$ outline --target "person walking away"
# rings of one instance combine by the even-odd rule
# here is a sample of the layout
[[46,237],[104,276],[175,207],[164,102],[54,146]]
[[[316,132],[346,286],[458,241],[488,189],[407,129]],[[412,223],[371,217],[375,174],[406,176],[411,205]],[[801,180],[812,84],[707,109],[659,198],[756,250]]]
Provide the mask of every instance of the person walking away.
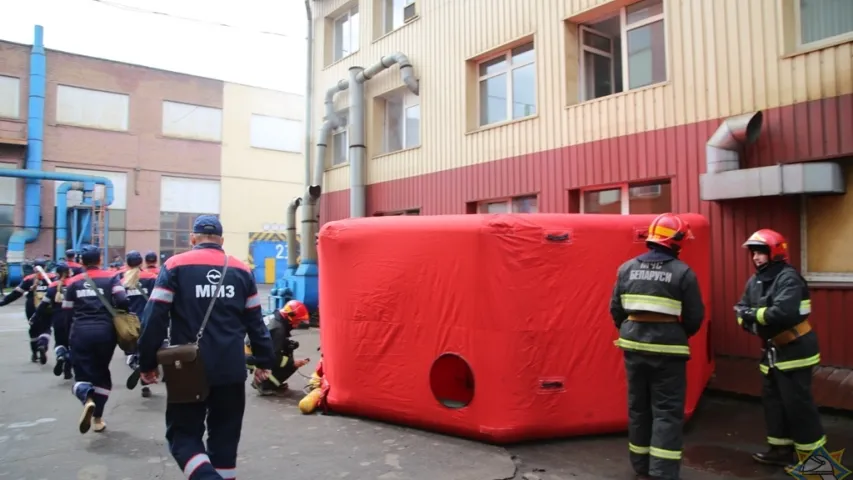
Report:
[[[253,382],[252,387],[256,389],[261,396],[280,394],[288,392],[288,384],[284,382],[289,378],[300,368],[309,363],[310,359],[295,360],[294,353],[300,343],[291,340],[291,332],[301,324],[309,321],[310,317],[308,309],[301,301],[291,300],[283,307],[264,317],[264,321],[270,332],[274,351],[276,356],[275,365],[267,379],[261,382]],[[246,362],[251,371],[254,367],[256,360],[249,350]]]
[[81,434],[87,433],[93,425],[95,432],[102,432],[107,428],[103,418],[104,411],[112,386],[111,372],[109,367],[117,344],[117,339],[113,319],[113,308],[127,310],[128,302],[125,290],[113,273],[101,269],[102,260],[101,251],[95,246],[87,246],[82,249],[81,258],[85,271],[69,279],[62,309],[70,310],[71,316],[69,337],[75,381],[72,392],[84,404],[78,427]]
[[[200,401],[192,403],[166,403],[166,435],[171,453],[187,478],[191,480],[236,479],[237,452],[245,406],[245,382],[247,375],[244,352],[244,337],[248,333],[258,366],[254,378],[264,381],[275,363],[270,335],[262,319],[261,302],[254,279],[248,267],[237,259],[226,255],[223,250],[223,228],[216,216],[202,215],[194,222],[191,240],[193,250],[170,257],[163,265],[142,318],[142,332],[139,342],[139,361],[142,379],[150,384],[157,381],[157,355],[171,320],[170,345],[183,345],[199,340],[199,351],[210,393]],[[207,447],[202,443],[207,420]],[[206,311],[210,315],[205,325]]]
[[[151,271],[142,269],[143,257],[138,251],[131,251],[126,256],[126,270],[119,272],[118,276],[119,280],[126,290],[129,305],[128,311],[135,314],[141,319],[146,304],[154,287],[157,275]],[[126,382],[127,389],[134,389],[140,379],[140,373],[138,367],[138,356],[135,349],[134,351],[125,352],[127,365],[133,370]],[[148,398],[151,394],[149,386],[143,385],[141,396]]]
[[156,252],[152,251],[148,251],[145,255],[144,259],[145,263],[145,270],[153,272],[156,275],[158,275],[160,270],[158,266],[158,256]]
[[[53,274],[45,274],[44,270],[48,264],[46,258],[37,258],[33,264],[34,271],[24,277],[19,285],[10,293],[0,300],[0,308],[17,300],[23,296],[25,297],[25,312],[28,323],[35,313],[36,307],[41,301],[47,290],[53,278]],[[31,360],[33,363],[42,361],[38,348],[39,337],[41,333],[30,324],[29,337]],[[37,270],[41,268],[41,273]]]
[[807,282],[789,262],[788,242],[780,233],[769,229],[762,229],[757,231],[742,245],[750,251],[756,273],[747,281],[741,301],[735,307],[738,322],[744,330],[759,337],[764,344],[759,367],[763,377],[762,395],[769,448],[766,452],[753,454],[753,459],[759,463],[782,466],[795,465],[798,460],[797,450],[806,457],[827,443],[818,410],[811,392],[813,370],[820,362],[820,351],[817,337],[808,320],[811,310],[810,296]]
[[[72,378],[72,368],[70,360],[70,351],[68,341],[68,312],[62,308],[62,304],[67,283],[72,275],[72,270],[65,262],[59,262],[55,270],[56,278],[50,285],[44,297],[37,307],[33,320],[42,325],[39,329],[49,333],[51,326],[54,332],[56,364],[53,370],[55,377],[64,374],[66,380]],[[44,341],[45,351],[48,343]]]
[[678,258],[683,243],[692,237],[689,225],[673,213],[663,213],[650,224],[646,241],[649,251],[620,265],[610,305],[610,312],[619,331],[619,338],[615,343],[623,350],[628,386],[629,432],[629,458],[638,477],[671,480],[679,479],[683,441],[682,436],[686,383],[686,364],[690,354],[688,339],[698,332],[704,319],[705,309],[697,278],[692,269]]
[[73,276],[83,273],[84,269],[82,265],[76,261],[77,257],[77,253],[74,249],[69,249],[65,251],[65,263],[70,269]]

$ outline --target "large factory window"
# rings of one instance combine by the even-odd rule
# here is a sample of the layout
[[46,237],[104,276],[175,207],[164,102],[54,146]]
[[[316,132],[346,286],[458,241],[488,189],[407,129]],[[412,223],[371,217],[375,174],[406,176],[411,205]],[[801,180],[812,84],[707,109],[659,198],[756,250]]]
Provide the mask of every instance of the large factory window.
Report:
[[671,184],[667,181],[656,183],[626,184],[602,189],[591,189],[583,191],[581,197],[581,213],[612,214],[657,214],[671,211]]
[[58,84],[56,102],[56,122],[60,124],[118,131],[127,131],[129,127],[129,95],[68,86]]
[[481,126],[536,115],[536,72],[534,43],[530,42],[503,52],[478,64],[479,86],[479,122]]
[[0,261],[5,261],[6,257],[6,252],[8,245],[8,241],[15,229],[14,222],[14,205],[0,205]]
[[333,43],[333,62],[350,55],[359,50],[359,41],[360,31],[358,6],[357,5],[334,20]]
[[490,214],[499,213],[538,213],[538,199],[534,194],[529,196],[522,196],[505,199],[484,201],[477,204],[476,213],[486,213]]
[[622,9],[614,15],[591,24],[579,25],[581,55],[580,70],[581,100],[589,100],[666,81],[667,75],[664,9],[662,0],[644,0]]
[[8,76],[4,76],[0,75],[0,117],[11,118],[16,119],[20,117],[20,106],[21,102],[20,95],[20,82],[19,78]]
[[161,260],[164,261],[173,255],[187,251],[192,248],[190,241],[193,223],[200,213],[188,213],[160,212],[160,246]]
[[109,209],[109,232],[108,245],[109,257],[120,256],[123,258],[125,254],[126,238],[126,210]]
[[795,6],[796,10],[795,18],[799,19],[799,45],[807,45],[822,42],[830,42],[848,37],[853,37],[853,3],[849,0],[796,0]]
[[415,147],[420,145],[420,110],[419,97],[406,90],[392,92],[383,98],[384,114],[383,136],[384,152],[388,153]]
[[257,114],[252,114],[250,125],[250,145],[254,148],[266,149],[287,152],[302,152],[303,129],[301,121],[297,120]]
[[846,193],[842,195],[808,196],[804,198],[801,218],[802,268],[808,280],[823,282],[853,282],[853,244],[849,241],[853,233],[853,163],[853,158],[845,162]]
[[347,123],[348,125],[348,109],[336,112],[341,119],[342,126],[334,130],[332,134],[332,146],[331,151],[332,157],[331,165],[335,166],[347,163],[349,150]]

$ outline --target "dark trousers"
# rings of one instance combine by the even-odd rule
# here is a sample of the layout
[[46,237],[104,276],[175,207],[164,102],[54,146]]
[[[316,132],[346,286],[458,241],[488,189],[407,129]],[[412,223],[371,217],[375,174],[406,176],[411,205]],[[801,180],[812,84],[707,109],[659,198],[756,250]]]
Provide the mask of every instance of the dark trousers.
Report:
[[112,388],[110,365],[116,346],[115,331],[104,328],[88,328],[80,331],[76,331],[71,334],[70,341],[72,353],[72,361],[75,378],[74,393],[81,402],[85,402],[88,397],[92,398],[95,404],[94,417],[99,418],[103,416],[104,410]]
[[[166,411],[166,437],[169,444],[170,451],[187,478],[191,480],[227,480],[236,479],[236,462],[245,406],[245,383],[211,387],[209,397],[203,402],[184,404],[168,404]],[[206,448],[202,440],[206,429],[208,435]]]
[[277,359],[279,365],[271,370],[269,379],[262,382],[262,388],[273,390],[279,388],[296,372],[295,361],[293,354],[289,353],[288,355]]
[[41,348],[46,350],[49,345],[51,327],[50,318],[35,318],[29,328],[28,333],[29,335],[31,352],[36,353]]
[[811,368],[783,371],[773,368],[763,378],[762,398],[769,444],[777,446],[793,445],[802,452],[810,452],[826,443],[819,413],[813,399],[811,390],[813,369]]
[[635,472],[669,480],[679,480],[683,441],[682,431],[686,388],[686,358],[657,355],[649,355],[633,352],[625,352],[625,362],[628,386],[629,430],[629,448],[631,462]]

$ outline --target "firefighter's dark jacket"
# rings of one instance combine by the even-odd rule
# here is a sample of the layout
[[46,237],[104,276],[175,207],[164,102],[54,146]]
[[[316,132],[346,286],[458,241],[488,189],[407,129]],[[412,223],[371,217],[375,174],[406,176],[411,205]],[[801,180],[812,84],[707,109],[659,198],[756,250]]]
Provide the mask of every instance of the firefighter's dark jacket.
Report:
[[[20,297],[25,296],[28,308],[33,310],[39,305],[36,305],[34,295],[35,293],[44,294],[49,287],[49,283],[37,273],[26,275],[19,285],[11,292],[4,297],[0,302],[0,306],[5,306],[19,299]],[[47,274],[52,281],[55,275],[53,274]]]
[[68,311],[62,309],[62,299],[58,302],[56,302],[57,293],[66,286],[68,279],[61,282],[57,281],[52,282],[46,292],[41,302],[36,307],[35,317],[42,319],[47,318],[60,318],[63,322],[67,322]]
[[[195,341],[207,309],[214,294],[224,262],[225,255],[221,247],[215,244],[200,244],[190,251],[169,258],[162,267],[142,317],[142,332],[138,345],[140,371],[146,372],[157,369],[156,354],[166,336],[171,317],[170,344],[175,345],[189,344]],[[260,297],[250,269],[238,259],[229,256],[228,270],[222,284],[222,292],[217,299],[200,343],[200,351],[210,386],[244,383],[247,375],[244,341],[247,333],[259,368],[270,369],[276,364],[270,334],[263,320]]]
[[[690,357],[688,339],[699,331],[705,314],[705,309],[696,275],[689,266],[670,253],[661,249],[650,251],[624,263],[618,270],[616,282],[610,304],[610,311],[620,335],[616,343],[621,349],[654,354]],[[630,314],[648,312],[680,317],[680,323],[641,323],[627,320]]]
[[[748,280],[741,300],[737,305],[738,309],[747,308],[756,308],[757,334],[762,340],[767,341],[807,320],[811,312],[811,302],[807,283],[795,268],[784,262],[774,262],[762,271],[755,274]],[[820,363],[819,347],[817,337],[813,330],[783,346],[776,347],[775,367],[781,370],[792,370],[811,367]],[[761,363],[761,372],[768,373],[768,357],[764,354]],[[738,323],[742,323],[742,319],[738,316]]]
[[[113,317],[107,308],[99,298],[93,288],[97,287],[105,300],[118,310],[126,310],[128,306],[126,292],[113,273],[96,267],[88,267],[85,274],[81,274],[71,277],[67,282],[67,286],[62,305],[62,309],[72,311],[69,328],[74,332],[84,332],[88,330],[109,331],[114,331]],[[91,285],[89,278],[95,285]]]

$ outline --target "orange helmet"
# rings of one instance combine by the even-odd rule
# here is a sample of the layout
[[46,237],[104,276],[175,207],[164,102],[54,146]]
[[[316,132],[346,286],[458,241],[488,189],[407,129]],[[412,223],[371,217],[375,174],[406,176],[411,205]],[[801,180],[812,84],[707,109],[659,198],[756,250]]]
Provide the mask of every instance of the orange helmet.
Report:
[[760,229],[751,235],[746,242],[742,246],[751,250],[760,249],[764,249],[769,256],[771,261],[781,261],[788,262],[789,258],[788,243],[784,236],[774,230],[768,229]]
[[309,320],[310,316],[308,309],[302,302],[295,300],[291,300],[285,304],[285,306],[280,310],[281,316],[289,319],[292,325],[296,325]]
[[646,240],[647,244],[651,243],[666,247],[676,252],[680,250],[682,241],[692,236],[689,225],[679,217],[672,213],[664,213],[655,218],[649,227],[648,234]]

